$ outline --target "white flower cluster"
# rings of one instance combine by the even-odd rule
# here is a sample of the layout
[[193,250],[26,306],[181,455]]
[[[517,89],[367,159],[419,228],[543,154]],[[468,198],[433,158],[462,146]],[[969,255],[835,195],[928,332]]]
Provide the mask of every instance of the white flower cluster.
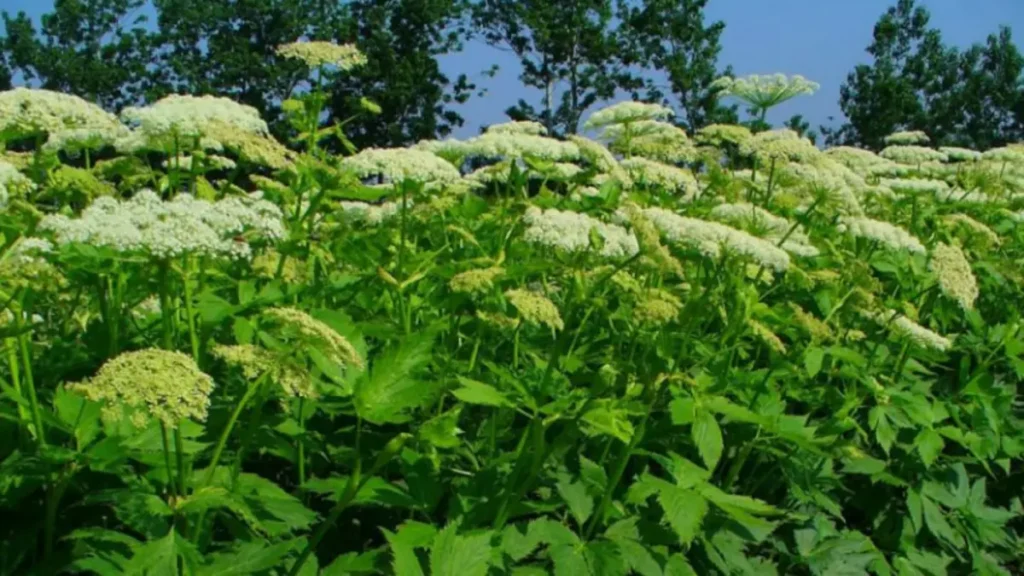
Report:
[[935,192],[935,196],[938,201],[945,203],[958,203],[982,205],[992,203],[994,200],[982,192],[978,191],[970,191],[959,189],[948,189]]
[[488,132],[464,142],[467,154],[489,158],[518,158],[527,157],[555,161],[570,161],[578,159],[580,155],[580,150],[575,144],[541,136],[522,133],[494,133]]
[[16,88],[8,91],[0,92],[0,140],[5,139],[22,137],[42,132],[53,133],[68,129],[107,130],[120,126],[118,119],[98,106],[76,96],[40,89]]
[[113,145],[118,141],[131,135],[130,130],[119,122],[104,127],[72,128],[63,129],[50,133],[47,141],[42,148],[48,151],[62,151],[77,152],[83,150],[98,150],[104,147]]
[[724,143],[728,142],[736,145],[740,145],[750,139],[753,135],[749,128],[744,126],[725,124],[711,124],[698,130],[695,137],[699,142],[716,146],[720,146]]
[[632,181],[650,186],[658,186],[673,191],[682,190],[682,200],[691,200],[696,194],[699,188],[696,178],[689,170],[639,157],[633,157],[622,160],[621,165],[629,175]]
[[987,244],[997,245],[1001,244],[1001,240],[998,234],[984,223],[978,221],[966,214],[960,213],[955,213],[943,217],[943,222],[952,227],[966,229],[971,235],[982,237]]
[[411,148],[414,149],[432,153],[448,161],[457,167],[461,164],[463,159],[471,153],[470,147],[463,141],[449,138],[444,140],[421,140]]
[[976,161],[982,158],[982,154],[979,152],[971,149],[955,147],[940,147],[939,151],[947,155],[948,160],[952,162],[961,162]]
[[674,112],[670,109],[661,105],[630,101],[626,101],[611,105],[596,111],[589,117],[584,126],[588,129],[598,128],[615,124],[631,123],[646,120],[662,120],[673,116]]
[[[401,211],[401,201],[386,202],[379,204],[373,204],[355,201],[342,201],[338,204],[342,212],[343,219],[351,223],[361,223],[373,227],[377,226],[398,216]],[[411,208],[413,204],[412,199],[407,199],[407,210]]]
[[865,187],[864,180],[840,163],[828,158],[819,158],[814,164],[794,163],[788,164],[781,168],[781,172],[809,186],[812,192],[824,194],[829,204],[843,214],[852,215],[863,215],[863,210],[857,197],[852,190]]
[[213,203],[182,194],[169,201],[162,201],[157,194],[149,190],[143,190],[127,201],[119,201],[110,197],[99,197],[75,219],[60,215],[46,216],[40,224],[40,229],[51,233],[59,244],[83,244],[106,247],[120,252],[143,253],[162,259],[191,254],[215,257],[248,257],[250,253],[249,239],[279,240],[285,235],[281,210],[274,204],[261,198],[259,193],[242,197],[229,197]]
[[726,96],[734,96],[758,108],[768,108],[803,94],[813,95],[821,86],[799,75],[788,77],[782,74],[762,75],[755,74],[740,78],[724,77],[718,79],[712,83],[711,88],[719,90],[719,94]]
[[887,187],[899,194],[911,195],[918,194],[929,194],[940,195],[945,192],[949,192],[949,186],[945,181],[928,179],[917,179],[913,178],[905,179],[893,179],[883,178],[879,180],[879,185]]
[[965,310],[973,309],[979,294],[978,285],[970,264],[963,252],[959,247],[939,242],[932,251],[929,263],[929,268],[936,276],[939,287],[943,294],[956,302]]
[[580,152],[581,158],[587,161],[599,172],[619,182],[624,189],[632,188],[632,180],[626,171],[622,168],[612,152],[602,144],[582,136],[574,135],[569,135],[568,140],[577,146]]
[[945,162],[949,159],[946,154],[937,150],[920,146],[908,145],[895,145],[885,148],[880,152],[880,156],[898,163],[908,165],[916,165],[931,162]]
[[340,163],[342,169],[350,170],[359,177],[383,176],[393,183],[400,183],[407,180],[426,183],[453,183],[461,178],[459,171],[449,162],[432,153],[420,150],[403,148],[370,148],[343,159]]
[[697,151],[684,130],[670,123],[652,120],[642,120],[634,123],[609,125],[603,132],[601,138],[609,142],[610,149],[627,156],[638,155],[654,160],[671,163],[692,161],[697,156]]
[[510,122],[495,124],[488,127],[485,131],[486,133],[503,134],[523,134],[539,136],[546,136],[548,132],[547,128],[538,122],[532,121],[510,121]]
[[12,195],[20,195],[35,189],[37,185],[24,175],[14,166],[4,161],[0,160],[0,208],[6,206]]
[[876,241],[896,251],[905,250],[914,253],[925,254],[926,248],[918,239],[905,230],[888,222],[860,217],[862,218],[843,218],[839,227],[840,231],[855,237],[860,237]]
[[257,110],[253,107],[241,104],[227,98],[212,96],[170,95],[148,106],[142,107],[127,107],[121,113],[122,119],[136,127],[137,136],[147,141],[165,142],[167,138],[179,137],[186,138],[200,138],[210,131],[211,125],[221,123],[251,134],[263,135],[268,133],[267,124],[261,119]]
[[924,144],[930,142],[929,137],[922,131],[899,131],[885,137],[884,141],[887,144],[898,145],[903,145]]
[[576,164],[556,162],[551,164],[548,168],[540,170],[544,177],[555,180],[569,180],[580,174],[584,170]]
[[789,255],[783,250],[768,241],[719,223],[680,216],[662,208],[646,208],[643,213],[661,232],[671,242],[679,243],[693,247],[709,258],[718,258],[724,249],[743,255],[768,268],[780,272],[788,269],[790,265]]
[[592,247],[591,236],[592,232],[601,238],[602,242],[599,253],[602,257],[617,258],[633,256],[640,250],[634,234],[619,226],[606,223],[582,213],[553,209],[543,210],[530,206],[523,218],[528,227],[524,233],[524,241],[573,252],[588,251]]
[[1024,163],[1024,147],[1018,146],[1007,146],[998,148],[990,149],[982,154],[982,159],[1002,163]]
[[786,218],[774,214],[754,205],[747,203],[741,203],[733,204],[728,203],[715,206],[709,215],[717,220],[737,225],[755,235],[772,241],[776,243],[786,238],[781,248],[789,253],[802,257],[814,257],[819,255],[820,251],[810,243],[809,239],[800,225],[796,226]]
[[193,171],[193,166],[197,164],[211,170],[233,170],[237,165],[235,161],[229,158],[217,155],[209,155],[198,158],[191,155],[180,155],[176,158],[170,158],[162,162],[162,166],[166,169],[174,168],[186,171]]
[[338,45],[331,42],[319,41],[307,41],[305,42],[297,42],[278,46],[276,50],[277,54],[285,58],[300,60],[313,69],[323,66],[334,66],[345,71],[367,64],[367,57],[357,48],[352,44]]
[[865,316],[882,326],[887,326],[897,335],[909,340],[920,347],[942,351],[948,350],[953,344],[951,340],[922,326],[893,310],[889,310],[882,313],[865,312]]
[[740,145],[739,152],[745,156],[757,156],[766,164],[773,159],[785,161],[787,160],[802,161],[814,160],[821,152],[808,140],[799,136],[796,132],[788,129],[780,129],[761,132],[755,135],[750,139]]
[[888,167],[896,163],[881,157],[871,151],[859,148],[846,146],[839,146],[825,150],[825,154],[829,157],[845,165],[859,175],[863,177],[871,175],[884,167]]

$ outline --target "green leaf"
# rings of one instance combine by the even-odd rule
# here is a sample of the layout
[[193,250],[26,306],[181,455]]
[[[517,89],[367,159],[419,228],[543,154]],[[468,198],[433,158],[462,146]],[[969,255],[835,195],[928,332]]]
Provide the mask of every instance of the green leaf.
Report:
[[452,391],[453,395],[460,400],[469,404],[497,407],[508,407],[512,405],[504,395],[491,385],[459,376],[456,376],[462,387]]
[[556,485],[556,489],[568,506],[573,516],[576,520],[578,526],[582,527],[592,514],[594,506],[593,498],[589,495],[586,488],[582,482],[571,482],[570,478],[566,475],[561,475],[559,480]]
[[255,511],[262,511],[267,516],[261,516],[261,523],[271,536],[280,535],[289,532],[308,528],[316,519],[316,514],[307,508],[295,497],[288,493],[271,481],[254,474],[243,473],[238,476],[237,492],[243,496],[247,505]]
[[692,437],[704,462],[708,469],[713,470],[720,460],[723,449],[723,441],[720,428],[713,413],[707,410],[698,409],[695,414],[692,430]]
[[428,420],[419,427],[420,438],[438,448],[455,448],[461,444],[459,436],[462,432],[458,427],[458,421],[461,411],[461,406],[456,406],[455,408]]
[[357,413],[366,421],[379,425],[404,423],[410,419],[408,412],[430,402],[438,386],[436,382],[420,381],[417,376],[430,362],[434,337],[422,334],[382,353],[373,364],[368,377],[361,378],[357,383],[354,401]]
[[553,572],[554,576],[588,576],[592,574],[585,555],[585,548],[581,546],[569,545],[554,545],[549,548],[549,554],[554,564],[554,568]]
[[945,443],[941,435],[933,429],[922,429],[915,439],[914,444],[922,460],[926,467],[930,467],[935,461],[944,448]]
[[667,562],[664,571],[664,576],[698,576],[685,557],[680,554],[674,554]]
[[178,576],[178,558],[182,559],[184,565],[194,570],[199,564],[199,555],[191,543],[172,529],[167,535],[160,539],[149,542],[135,550],[134,554],[124,569],[124,574],[129,575],[162,576]]
[[100,415],[101,405],[96,402],[87,401],[83,396],[67,391],[63,386],[56,390],[53,400],[54,407],[60,420],[67,425],[69,430],[73,430],[77,444],[83,449],[90,444],[97,438],[101,430]]
[[446,527],[437,534],[430,551],[430,558],[431,576],[486,576],[488,571],[492,548],[490,542],[492,534],[490,531],[462,537],[457,534],[458,524],[453,523]]
[[671,401],[669,407],[672,423],[681,426],[692,424],[694,420],[696,404],[692,398],[676,398]]
[[212,509],[223,509],[232,512],[252,528],[261,532],[265,532],[264,528],[249,506],[243,500],[222,487],[218,486],[206,486],[196,491],[192,494],[178,502],[177,507],[178,511],[185,514],[196,514],[205,512]]
[[865,456],[860,458],[851,458],[843,460],[845,465],[843,469],[843,473],[854,474],[873,475],[883,472],[887,466],[885,461]]
[[540,542],[536,537],[536,532],[532,533],[533,538],[529,532],[523,534],[515,525],[510,525],[505,527],[502,533],[501,545],[503,552],[509,556],[513,561],[518,562],[530,555],[536,549]]
[[614,438],[625,444],[630,442],[635,431],[633,425],[629,420],[627,411],[609,406],[599,406],[588,411],[581,417],[584,432],[591,437],[606,435]]
[[616,543],[598,540],[587,544],[584,552],[590,574],[597,576],[627,576],[629,572],[629,565],[622,556],[620,546]]
[[321,572],[320,576],[334,576],[367,575],[379,574],[381,570],[378,563],[383,554],[383,549],[377,549],[362,553],[350,552],[339,556]]
[[679,538],[681,543],[685,546],[689,545],[696,537],[700,530],[702,522],[708,511],[708,504],[704,497],[693,490],[681,488],[664,482],[659,488],[658,495],[658,500],[664,512],[665,519]]
[[908,490],[907,495],[906,502],[912,525],[915,534],[919,533],[923,528],[923,507],[921,495],[917,492],[913,490]]
[[947,521],[944,514],[934,502],[926,497],[921,499],[924,520],[925,524],[933,535],[938,539],[943,540],[949,544],[959,548],[963,545],[962,538],[953,529]]
[[269,545],[264,542],[251,542],[242,544],[233,552],[212,554],[208,558],[210,562],[197,572],[201,576],[236,576],[255,574],[281,566],[282,561],[296,546],[296,541],[287,541]]
[[424,576],[420,562],[412,546],[402,542],[395,535],[386,529],[381,530],[388,542],[389,542],[392,554],[392,569],[395,576]]
[[574,546],[580,543],[579,538],[567,527],[553,520],[546,518],[541,518],[531,522],[528,526],[528,537],[542,543],[554,546],[561,545]]
[[812,347],[807,350],[804,357],[804,366],[810,377],[814,378],[821,370],[825,354],[825,352],[822,348],[816,347]]
[[634,540],[616,540],[620,550],[622,557],[633,571],[642,576],[662,576],[662,572],[661,568],[648,549],[642,544]]

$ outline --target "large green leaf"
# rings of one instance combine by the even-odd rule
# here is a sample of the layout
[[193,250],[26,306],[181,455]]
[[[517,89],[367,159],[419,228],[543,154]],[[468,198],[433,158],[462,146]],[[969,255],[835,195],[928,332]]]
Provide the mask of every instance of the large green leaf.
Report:
[[486,576],[490,562],[492,547],[490,542],[492,535],[490,531],[466,536],[457,535],[458,524],[451,524],[437,534],[430,551],[430,558],[431,576]]
[[178,576],[178,559],[180,558],[185,566],[193,570],[198,567],[200,556],[191,543],[185,538],[172,529],[167,535],[159,539],[151,541],[136,549],[134,554],[124,569],[124,574],[128,576],[134,575],[157,576]]
[[576,520],[578,526],[582,527],[592,514],[594,506],[593,498],[589,495],[585,486],[582,482],[572,482],[569,476],[562,474],[556,484],[556,488],[559,494],[567,504],[573,516]]
[[357,381],[354,401],[358,415],[367,421],[378,425],[404,423],[410,419],[409,412],[432,400],[438,388],[438,383],[419,379],[420,375],[430,362],[433,339],[433,335],[421,334],[407,340],[398,346],[387,350],[374,361],[368,375]]
[[658,501],[664,512],[665,519],[676,534],[683,545],[689,545],[696,537],[700,530],[701,525],[708,511],[708,504],[704,497],[695,490],[682,488],[666,483],[661,483],[658,492]]
[[244,543],[232,551],[213,554],[208,557],[209,562],[197,572],[197,576],[238,576],[263,573],[268,570],[281,566],[283,559],[297,546],[293,540],[269,545],[263,542],[254,542]]
[[692,429],[692,437],[704,462],[708,469],[713,470],[717,465],[721,457],[723,449],[723,441],[721,431],[714,415],[710,410],[699,408],[695,411]]

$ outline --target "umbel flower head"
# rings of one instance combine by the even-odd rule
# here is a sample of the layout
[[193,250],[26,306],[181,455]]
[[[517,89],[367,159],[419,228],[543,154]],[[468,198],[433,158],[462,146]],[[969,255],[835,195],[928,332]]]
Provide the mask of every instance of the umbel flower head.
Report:
[[723,249],[742,255],[767,268],[782,273],[790,267],[790,259],[787,253],[771,242],[758,238],[740,230],[721,224],[698,219],[680,216],[662,208],[647,208],[643,213],[661,232],[669,241],[693,247],[709,258],[719,258]]
[[5,207],[12,196],[19,196],[36,188],[35,183],[27,177],[22,174],[16,167],[0,159],[0,208]]
[[951,340],[922,326],[893,310],[888,310],[880,313],[864,312],[864,315],[881,326],[888,326],[893,333],[908,340],[921,347],[941,351],[947,350],[953,345]]
[[899,131],[885,137],[884,141],[887,144],[898,145],[905,145],[926,144],[931,141],[928,136],[922,131]]
[[854,237],[861,237],[876,241],[882,245],[896,251],[904,250],[909,252],[922,254],[926,252],[924,245],[915,237],[905,230],[888,222],[866,218],[843,218],[838,229]]
[[246,379],[252,381],[266,375],[274,381],[287,397],[316,398],[318,394],[312,377],[306,368],[297,364],[292,358],[276,354],[256,346],[246,344],[233,346],[215,346],[211,353],[222,360],[225,364],[238,368]]
[[347,71],[366,64],[368,58],[357,48],[351,44],[340,45],[324,41],[305,41],[286,44],[277,47],[276,53],[284,58],[300,60],[311,68],[318,68],[324,66],[333,66],[343,71]]
[[485,131],[486,133],[505,134],[523,134],[541,136],[546,136],[548,132],[547,128],[538,122],[532,121],[511,121],[504,123],[500,123],[489,126]]
[[[254,108],[223,97],[180,95],[173,94],[145,107],[127,107],[121,113],[122,119],[135,127],[136,135],[151,146],[167,146],[169,141],[177,137],[181,139],[200,138],[207,135],[213,126],[223,123],[251,134],[267,135],[268,131],[267,124],[261,119],[258,111]],[[179,146],[185,146],[188,141],[178,141]]]
[[71,129],[104,131],[123,128],[116,116],[77,96],[41,89],[16,88],[8,91],[0,92],[0,141],[9,139],[20,138],[41,133],[55,133]]
[[811,161],[822,153],[807,139],[802,137],[794,131],[789,129],[778,129],[758,133],[748,140],[740,145],[739,152],[745,156],[756,156],[766,164],[772,160],[783,161]]
[[168,426],[175,427],[184,419],[204,421],[207,416],[210,395],[214,386],[212,378],[201,371],[191,357],[179,352],[156,349],[147,349],[121,354],[103,365],[94,377],[83,382],[69,385],[68,389],[81,394],[89,400],[104,403],[103,415],[114,422],[126,416],[136,428],[143,428],[150,419],[156,419]]
[[712,89],[717,89],[722,96],[733,96],[745,102],[758,109],[767,109],[803,94],[811,95],[821,87],[817,84],[799,75],[788,77],[782,74],[773,75],[752,75],[740,78],[724,77],[718,79],[710,85]]
[[636,184],[665,188],[671,191],[681,191],[681,200],[689,200],[696,196],[698,189],[697,180],[689,170],[636,156],[622,160],[621,165],[629,175],[630,179]]
[[459,180],[461,176],[458,170],[447,161],[427,151],[403,148],[370,148],[341,160],[340,168],[349,170],[361,178],[383,176],[390,182],[398,184],[407,180],[422,183],[451,183]]
[[753,135],[749,128],[744,126],[727,124],[712,124],[699,129],[694,137],[698,142],[715,146],[721,146],[725,143],[730,143],[736,145],[741,145],[750,139]]
[[521,289],[513,289],[505,292],[506,298],[516,309],[523,320],[531,324],[547,326],[553,330],[564,330],[564,324],[557,307],[552,301],[545,296],[534,291]]
[[929,162],[944,162],[948,160],[948,156],[944,153],[933,149],[920,146],[910,145],[893,145],[882,150],[879,155],[883,158],[891,160],[901,164],[912,165],[916,165]]
[[[523,221],[528,225],[523,238],[528,242],[571,252],[580,252],[595,248],[600,255],[609,258],[618,258],[632,256],[640,250],[636,239],[630,232],[619,226],[602,222],[585,214],[554,209],[543,210],[531,206],[527,211]],[[592,234],[600,238],[600,246],[593,246]]]
[[578,159],[580,155],[580,150],[575,144],[537,135],[517,132],[508,133],[496,132],[488,132],[469,139],[464,142],[466,155],[488,158],[495,158],[516,159],[525,157],[553,161],[572,161]]
[[601,136],[603,140],[608,141],[610,150],[626,155],[633,155],[668,163],[692,161],[697,155],[696,149],[684,130],[670,123],[652,120],[643,120],[627,124],[614,124],[606,127]]
[[316,348],[334,363],[343,366],[351,365],[359,368],[363,368],[363,361],[354,347],[345,337],[339,334],[326,324],[314,318],[305,312],[294,308],[284,307],[270,309],[264,312],[264,317],[281,330],[281,335],[296,343]]
[[938,243],[932,251],[929,268],[936,276],[939,287],[943,294],[956,302],[965,310],[972,310],[979,295],[979,290],[975,276],[968,261],[960,248],[956,246]]
[[503,267],[494,267],[468,270],[455,275],[448,283],[453,292],[469,294],[476,294],[485,292],[493,288],[495,280],[506,273]]
[[640,324],[650,326],[661,326],[676,319],[683,306],[681,301],[668,291],[656,288],[644,289],[639,296],[633,310],[634,317]]
[[119,252],[147,254],[156,258],[170,258],[190,254],[222,258],[247,257],[251,251],[247,239],[259,238],[274,241],[285,236],[280,209],[274,204],[261,198],[259,194],[227,198],[211,203],[183,193],[170,201],[163,201],[152,191],[144,190],[124,202],[110,197],[99,197],[75,220],[59,214],[45,217],[40,224],[40,230],[52,233],[58,244],[84,244],[109,248]]
[[658,104],[629,101],[625,101],[605,107],[594,112],[585,123],[584,127],[588,129],[598,128],[616,124],[630,123],[647,120],[663,120],[674,116],[674,112],[670,109]]

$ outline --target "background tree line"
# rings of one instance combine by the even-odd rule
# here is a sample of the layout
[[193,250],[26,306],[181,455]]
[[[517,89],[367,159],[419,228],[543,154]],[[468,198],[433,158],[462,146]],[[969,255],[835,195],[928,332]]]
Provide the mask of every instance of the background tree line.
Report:
[[[274,125],[284,98],[315,80],[299,65],[275,56],[275,46],[302,38],[356,43],[367,55],[370,64],[346,75],[324,78],[332,92],[326,122],[340,121],[355,115],[364,96],[382,105],[380,115],[360,115],[345,126],[350,138],[359,146],[392,146],[445,135],[464,123],[456,105],[483,94],[466,73],[452,78],[443,73],[437,58],[481,41],[514,54],[522,64],[521,82],[537,91],[532,103],[523,100],[505,112],[512,118],[537,120],[556,133],[575,133],[587,108],[620,95],[666,103],[678,111],[677,122],[691,130],[713,122],[736,122],[740,111],[721,104],[709,86],[715,78],[732,71],[718,62],[725,23],[705,21],[706,0],[271,0],[56,0],[38,27],[24,14],[2,14],[7,34],[0,38],[0,88],[16,82],[73,93],[112,109],[148,101],[176,92],[222,94],[256,107]],[[922,129],[942,144],[985,148],[1024,139],[1024,61],[1007,28],[998,29],[983,43],[961,51],[944,43],[939,31],[929,27],[929,13],[912,0],[900,0],[878,20],[868,52],[873,62],[855,67],[841,88],[840,106],[847,119],[840,127],[820,127],[827,143],[881,147],[884,136],[898,129]],[[785,125],[813,137],[808,121],[797,115]]]

